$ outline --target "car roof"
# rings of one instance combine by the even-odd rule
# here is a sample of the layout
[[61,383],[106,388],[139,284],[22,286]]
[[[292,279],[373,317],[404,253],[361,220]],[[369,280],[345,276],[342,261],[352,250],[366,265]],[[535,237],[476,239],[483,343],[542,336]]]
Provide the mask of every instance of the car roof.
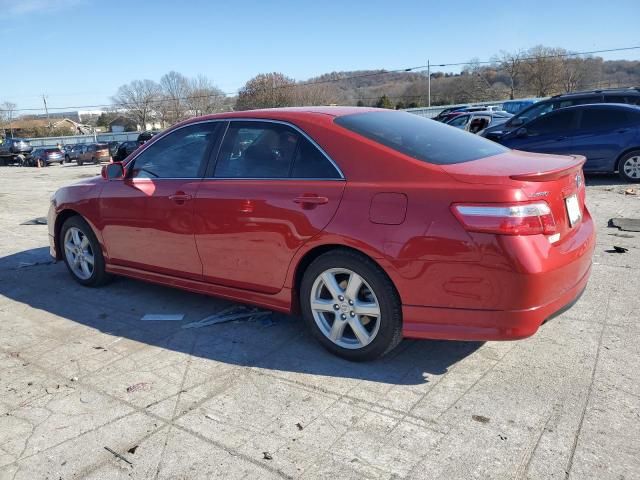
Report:
[[631,93],[640,94],[640,87],[626,87],[624,88],[598,89],[594,90],[575,92],[560,94],[551,97],[550,99],[553,99],[569,97],[590,96],[597,94],[608,94]]
[[375,111],[388,111],[390,110],[370,107],[321,106],[315,107],[292,107],[276,108],[260,109],[221,113],[208,115],[198,118],[201,120],[205,119],[228,118],[251,118],[292,119],[301,116],[310,116],[321,117],[323,116],[338,117],[351,114]]
[[640,111],[640,106],[628,104],[620,103],[593,103],[589,104],[575,105],[561,108],[553,111],[553,112],[557,112],[566,110],[587,109],[597,109],[615,107],[616,109],[636,111]]

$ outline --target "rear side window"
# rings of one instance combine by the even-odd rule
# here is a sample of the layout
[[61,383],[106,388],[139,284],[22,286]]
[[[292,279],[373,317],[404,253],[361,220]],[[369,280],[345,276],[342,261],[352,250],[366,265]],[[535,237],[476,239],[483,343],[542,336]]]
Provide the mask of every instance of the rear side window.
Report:
[[277,123],[249,121],[245,122],[231,122],[224,138],[215,169],[214,176],[218,178],[288,178],[300,135],[290,127]]
[[567,111],[560,111],[542,116],[542,117],[529,123],[526,128],[529,134],[540,135],[571,130],[575,128],[576,110],[569,110]]
[[291,177],[302,179],[340,179],[340,175],[329,159],[305,138],[301,137],[299,142],[294,161]]
[[461,163],[507,152],[508,149],[491,141],[427,118],[405,112],[370,112],[347,115],[335,118],[335,123],[378,143],[419,160],[434,164],[450,164]]
[[581,126],[582,129],[592,129],[615,128],[626,124],[632,121],[631,112],[618,109],[608,108],[599,108],[595,109],[586,109],[582,111]]

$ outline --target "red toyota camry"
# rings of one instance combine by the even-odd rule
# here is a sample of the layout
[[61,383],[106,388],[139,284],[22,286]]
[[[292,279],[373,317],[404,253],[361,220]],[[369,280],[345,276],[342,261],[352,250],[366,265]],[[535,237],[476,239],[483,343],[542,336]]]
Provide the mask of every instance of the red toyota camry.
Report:
[[48,221],[52,256],[64,260],[72,276],[84,286],[99,286],[113,273],[289,312],[299,312],[319,341],[333,353],[355,361],[375,358],[393,349],[403,337],[468,340],[509,340],[532,336],[544,321],[575,302],[587,284],[595,240],[594,225],[586,205],[582,171],[583,157],[534,154],[514,151],[477,136],[409,113],[363,108],[313,107],[225,113],[188,120],[155,137],[122,162],[105,165],[101,176],[59,189],[52,198]]

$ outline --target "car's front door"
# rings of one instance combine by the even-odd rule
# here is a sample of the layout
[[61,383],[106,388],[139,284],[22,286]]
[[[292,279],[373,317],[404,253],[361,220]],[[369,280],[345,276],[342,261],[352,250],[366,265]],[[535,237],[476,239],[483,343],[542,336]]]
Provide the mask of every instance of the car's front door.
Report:
[[338,207],[344,188],[344,180],[339,170],[323,152],[299,130],[281,122],[253,121],[230,121],[215,165],[198,189],[195,202],[196,243],[203,262],[203,273],[206,281],[213,283],[267,293],[276,293],[282,289],[290,262],[298,249],[327,225]]
[[558,154],[568,154],[572,152],[573,142],[573,138],[577,129],[577,111],[573,109],[567,110],[560,110],[548,113],[530,122],[524,126],[522,130],[526,134],[521,134],[519,129],[510,133],[501,143],[511,148],[521,150],[541,153]]
[[104,187],[99,201],[103,236],[110,263],[140,269],[198,280],[202,278],[202,265],[194,241],[194,198],[222,124],[215,122],[204,122],[184,126],[173,131],[149,146],[127,164],[125,180],[109,181]]

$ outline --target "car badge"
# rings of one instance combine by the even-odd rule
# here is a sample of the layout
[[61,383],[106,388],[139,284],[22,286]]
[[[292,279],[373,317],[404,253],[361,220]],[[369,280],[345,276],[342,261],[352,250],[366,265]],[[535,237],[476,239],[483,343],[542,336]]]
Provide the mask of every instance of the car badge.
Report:
[[579,189],[582,184],[582,178],[580,174],[581,173],[577,173],[575,177],[576,187]]

